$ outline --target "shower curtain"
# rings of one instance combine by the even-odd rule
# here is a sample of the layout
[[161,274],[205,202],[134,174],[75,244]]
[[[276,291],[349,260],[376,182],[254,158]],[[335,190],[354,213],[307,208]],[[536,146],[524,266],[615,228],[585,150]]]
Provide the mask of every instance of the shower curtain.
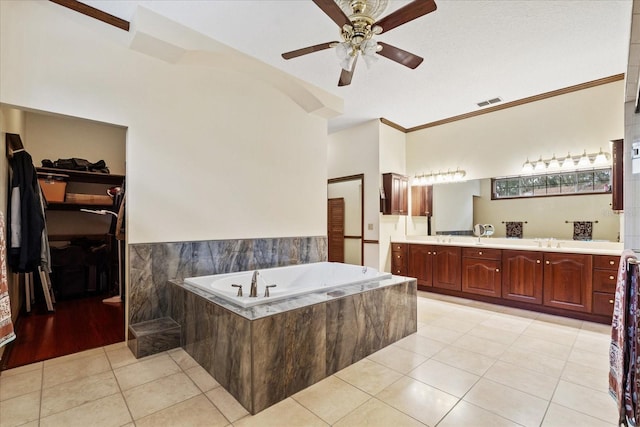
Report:
[[6,260],[5,222],[3,213],[0,211],[0,347],[1,347],[15,339],[15,335],[11,317],[11,312],[10,301],[8,291]]

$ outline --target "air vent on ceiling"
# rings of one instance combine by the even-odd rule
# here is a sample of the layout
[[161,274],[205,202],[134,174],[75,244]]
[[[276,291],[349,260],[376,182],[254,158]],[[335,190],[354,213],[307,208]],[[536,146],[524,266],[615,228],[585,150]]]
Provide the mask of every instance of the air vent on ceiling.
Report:
[[478,107],[483,107],[501,102],[502,102],[502,99],[499,97],[495,97],[497,98],[494,98],[477,103]]

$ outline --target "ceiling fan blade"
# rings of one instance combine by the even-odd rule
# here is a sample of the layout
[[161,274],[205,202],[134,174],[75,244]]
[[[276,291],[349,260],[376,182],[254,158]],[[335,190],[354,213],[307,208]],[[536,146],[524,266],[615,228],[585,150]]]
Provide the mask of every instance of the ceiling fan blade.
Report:
[[358,56],[355,56],[351,67],[351,70],[349,71],[342,69],[338,84],[339,87],[348,85],[351,83],[356,64]]
[[341,28],[345,25],[352,25],[350,20],[337,3],[333,0],[313,0],[314,3],[327,15]]
[[412,69],[416,68],[423,62],[423,58],[401,49],[383,42],[378,42],[378,45],[382,46],[382,50],[376,53],[398,63]]
[[385,32],[436,10],[437,8],[434,0],[415,0],[376,22],[375,25],[382,27],[382,32]]
[[297,57],[311,53],[331,48],[339,42],[335,41],[333,42],[329,42],[307,47],[292,51],[281,54],[283,58],[288,60]]

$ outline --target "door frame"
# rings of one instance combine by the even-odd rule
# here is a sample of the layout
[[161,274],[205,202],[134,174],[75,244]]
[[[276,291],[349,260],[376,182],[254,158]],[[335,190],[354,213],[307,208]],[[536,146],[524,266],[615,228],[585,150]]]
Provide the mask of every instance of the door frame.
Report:
[[[349,181],[360,181],[361,214],[360,223],[360,238],[361,242],[360,249],[360,261],[361,261],[360,265],[364,265],[364,205],[364,174],[357,174],[355,175],[345,176],[336,178],[332,178],[328,179],[327,185]],[[349,236],[345,236],[345,238],[349,238]]]

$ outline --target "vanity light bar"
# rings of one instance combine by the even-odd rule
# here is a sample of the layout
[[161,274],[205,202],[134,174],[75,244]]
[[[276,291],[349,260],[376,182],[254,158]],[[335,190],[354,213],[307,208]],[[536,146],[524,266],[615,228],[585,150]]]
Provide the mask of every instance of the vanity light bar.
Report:
[[449,170],[446,172],[431,173],[427,174],[415,175],[413,179],[412,185],[417,186],[423,186],[430,185],[436,183],[458,182],[463,181],[466,174],[465,171],[458,168],[454,171]]
[[527,174],[534,173],[542,173],[554,170],[575,170],[585,168],[606,166],[610,165],[611,153],[603,152],[601,148],[598,153],[587,154],[585,149],[582,155],[577,156],[573,156],[569,153],[564,157],[557,159],[555,153],[551,159],[542,159],[542,155],[536,162],[531,162],[528,157],[522,167],[522,172]]

